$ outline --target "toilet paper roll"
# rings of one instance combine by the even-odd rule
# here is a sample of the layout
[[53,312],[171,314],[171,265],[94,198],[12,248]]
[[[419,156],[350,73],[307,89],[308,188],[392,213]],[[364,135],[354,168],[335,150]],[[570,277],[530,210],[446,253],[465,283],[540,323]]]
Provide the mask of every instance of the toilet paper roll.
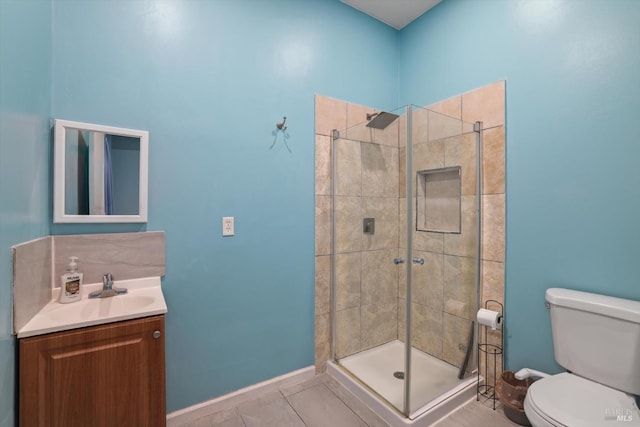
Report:
[[478,311],[477,316],[477,320],[480,325],[488,326],[495,330],[502,327],[502,315],[498,312],[481,308]]

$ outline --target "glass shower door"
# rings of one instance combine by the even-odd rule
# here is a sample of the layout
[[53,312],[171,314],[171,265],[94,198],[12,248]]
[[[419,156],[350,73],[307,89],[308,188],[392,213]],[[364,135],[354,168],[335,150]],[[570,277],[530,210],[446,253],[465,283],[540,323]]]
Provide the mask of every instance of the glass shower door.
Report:
[[475,329],[474,320],[478,302],[479,252],[479,225],[480,201],[478,197],[480,138],[473,125],[456,118],[411,105],[407,114],[406,160],[405,199],[399,204],[406,207],[406,214],[402,216],[407,225],[404,250],[409,261],[404,272],[405,279],[400,281],[401,296],[407,299],[398,305],[405,308],[410,314],[400,329],[406,336],[405,359],[407,378],[403,411],[409,418],[415,418],[468,383],[476,365],[474,346]]
[[402,375],[404,368],[404,344],[398,340],[399,309],[398,288],[400,266],[393,261],[401,256],[399,250],[399,211],[400,165],[399,144],[401,118],[405,113],[405,108],[381,114],[372,110],[350,115],[352,125],[335,133],[332,143],[333,173],[333,263],[332,268],[333,300],[333,346],[334,360],[399,411],[402,411],[404,396]]

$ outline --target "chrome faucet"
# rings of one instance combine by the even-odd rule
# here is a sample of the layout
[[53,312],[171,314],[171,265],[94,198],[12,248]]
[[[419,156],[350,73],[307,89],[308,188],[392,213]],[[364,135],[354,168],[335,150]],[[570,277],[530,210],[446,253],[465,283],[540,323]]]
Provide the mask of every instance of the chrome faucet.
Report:
[[94,291],[89,294],[89,298],[101,298],[112,297],[118,295],[125,294],[129,291],[125,288],[120,288],[113,285],[113,277],[111,273],[108,273],[103,276],[103,286],[102,290]]

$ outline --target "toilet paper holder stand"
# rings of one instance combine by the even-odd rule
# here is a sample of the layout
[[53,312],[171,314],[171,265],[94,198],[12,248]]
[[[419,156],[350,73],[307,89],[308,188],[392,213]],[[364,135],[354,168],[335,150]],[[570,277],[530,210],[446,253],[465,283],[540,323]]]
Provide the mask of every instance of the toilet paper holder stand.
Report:
[[[492,401],[493,410],[496,410],[496,387],[498,368],[498,359],[500,359],[500,371],[503,371],[503,334],[502,329],[504,325],[495,331],[491,331],[491,327],[478,324],[478,333],[477,360],[478,364],[477,375],[477,402],[482,398],[483,402]],[[498,301],[489,299],[485,301],[484,307],[485,309],[499,312],[502,317],[504,314],[504,305]],[[499,332],[499,340],[494,339],[492,344],[489,341],[490,333],[493,335]],[[489,365],[493,366],[492,374],[489,371]],[[484,356],[484,368],[482,365],[482,356]],[[484,376],[481,376],[481,371],[483,371]],[[480,382],[483,377],[484,383]]]

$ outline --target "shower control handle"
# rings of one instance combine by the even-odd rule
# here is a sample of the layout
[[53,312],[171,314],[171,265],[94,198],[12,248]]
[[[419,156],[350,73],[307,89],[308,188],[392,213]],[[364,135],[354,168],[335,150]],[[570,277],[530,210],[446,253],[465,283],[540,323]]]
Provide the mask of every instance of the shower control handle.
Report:
[[412,264],[417,264],[424,265],[424,258],[413,258],[412,262],[414,263]]
[[402,258],[394,258],[393,261],[395,265],[402,264],[406,261]]

